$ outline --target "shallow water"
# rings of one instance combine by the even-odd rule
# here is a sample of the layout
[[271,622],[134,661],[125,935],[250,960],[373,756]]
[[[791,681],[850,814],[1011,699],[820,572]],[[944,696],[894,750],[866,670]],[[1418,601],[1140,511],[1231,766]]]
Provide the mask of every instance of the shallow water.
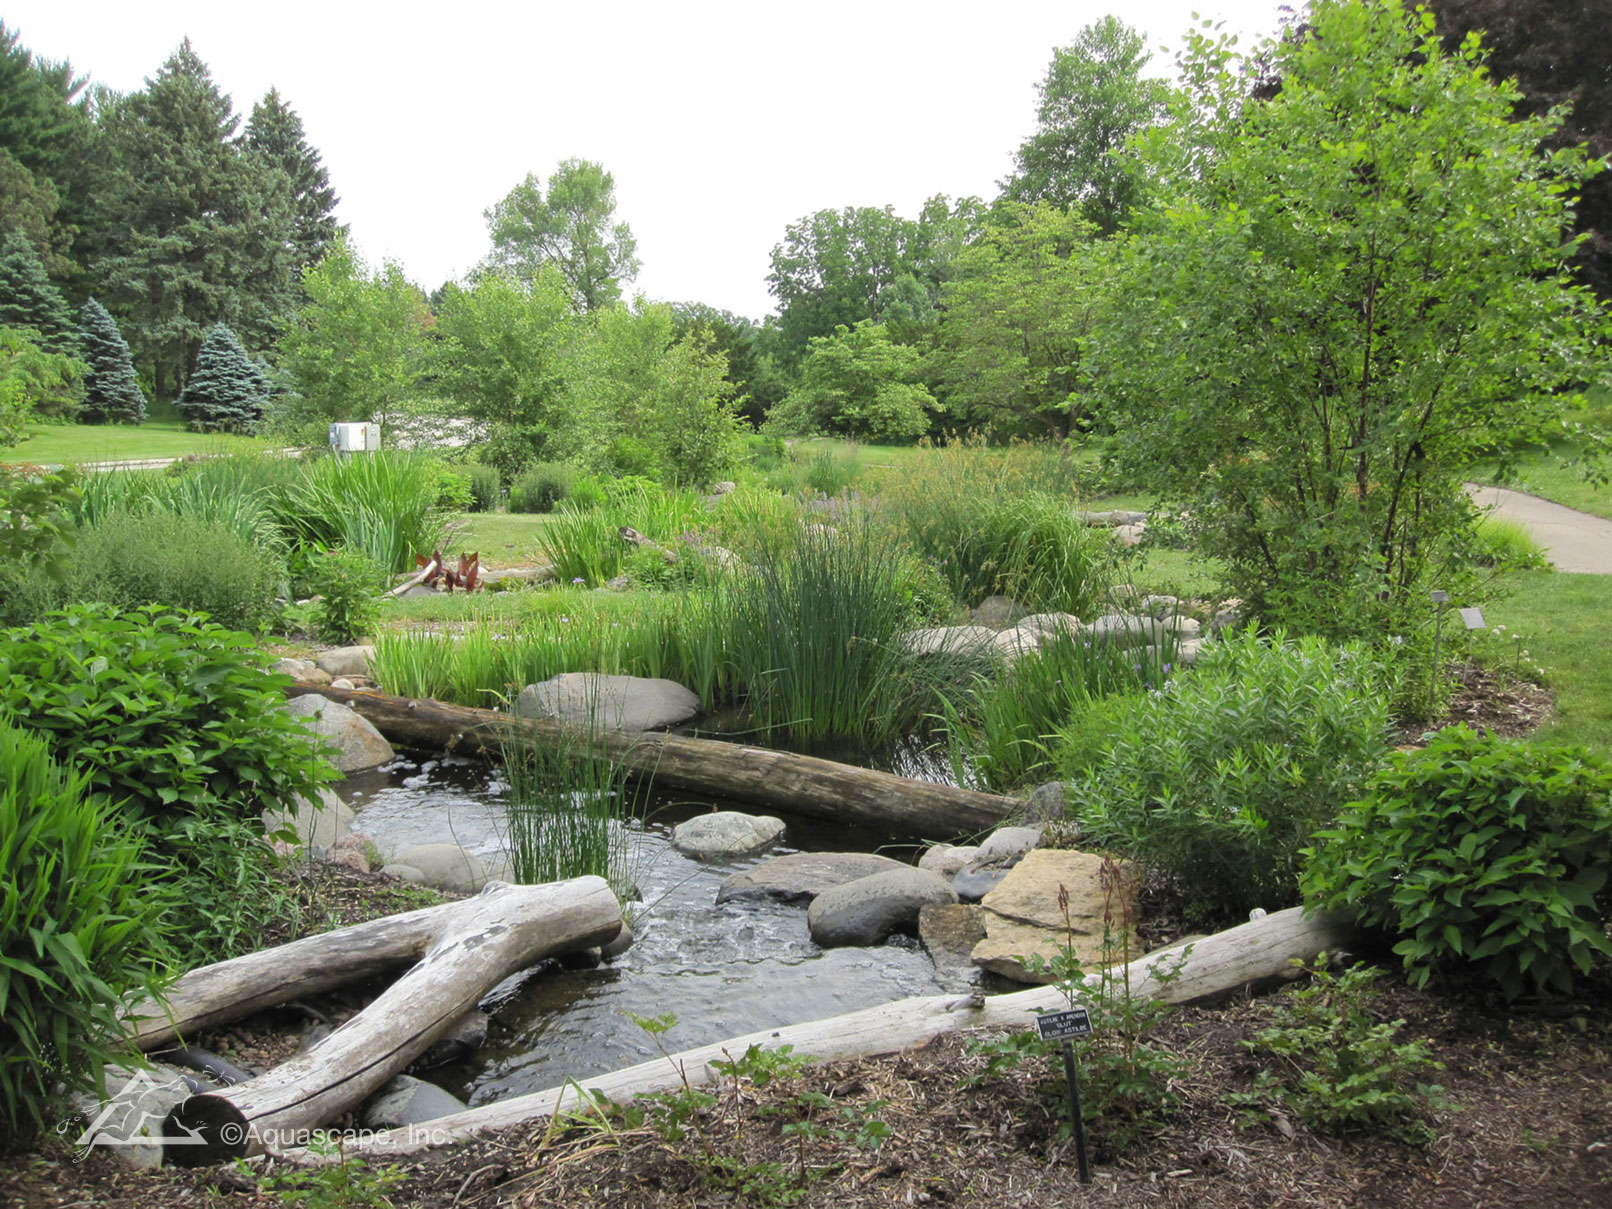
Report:
[[[917,943],[900,937],[880,948],[820,950],[808,937],[805,906],[759,901],[714,903],[722,879],[766,857],[710,865],[688,859],[669,847],[670,827],[693,814],[730,804],[655,798],[646,821],[628,828],[629,870],[641,897],[628,907],[637,940],[625,954],[593,970],[567,970],[550,961],[505,981],[483,1003],[494,1014],[488,1042],[470,1061],[430,1072],[433,1079],[474,1105],[557,1086],[568,1077],[589,1078],[655,1057],[655,1042],[626,1015],[674,1015],[678,1023],[661,1039],[672,1052],[758,1030],[817,1019],[905,997],[958,990],[960,975],[937,977],[933,964]],[[359,815],[354,827],[385,850],[410,843],[453,841],[480,856],[495,872],[506,859],[502,787],[479,762],[451,758],[417,765],[404,760],[382,773],[351,778],[343,792]],[[874,835],[813,821],[786,819],[790,826],[788,851],[880,851],[899,857],[911,854]]]

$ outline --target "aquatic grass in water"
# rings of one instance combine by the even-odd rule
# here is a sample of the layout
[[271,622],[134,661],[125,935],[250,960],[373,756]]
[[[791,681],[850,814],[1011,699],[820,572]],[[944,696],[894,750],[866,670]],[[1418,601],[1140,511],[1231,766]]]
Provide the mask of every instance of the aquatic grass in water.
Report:
[[594,743],[592,726],[570,728],[555,742],[541,741],[531,729],[513,726],[501,747],[507,790],[505,801],[508,847],[514,879],[521,884],[539,884],[590,875],[604,877],[621,896],[630,885],[631,863],[628,822],[640,816],[648,782],[630,779],[626,767],[602,755]]

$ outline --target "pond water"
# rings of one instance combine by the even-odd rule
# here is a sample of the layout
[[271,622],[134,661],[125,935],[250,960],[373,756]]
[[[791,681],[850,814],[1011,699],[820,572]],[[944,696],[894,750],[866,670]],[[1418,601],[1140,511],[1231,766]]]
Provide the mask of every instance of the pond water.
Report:
[[[550,961],[505,981],[483,1002],[493,1015],[487,1044],[467,1062],[431,1071],[429,1076],[473,1106],[559,1085],[568,1077],[589,1078],[644,1061],[660,1051],[627,1014],[675,1016],[678,1024],[662,1039],[671,1052],[762,1029],[822,1018],[910,996],[946,993],[964,988],[966,974],[940,974],[915,940],[898,937],[878,948],[821,949],[808,938],[805,905],[755,900],[715,904],[722,879],[766,857],[710,865],[692,860],[670,847],[670,828],[681,820],[714,808],[746,809],[743,805],[652,796],[645,819],[627,827],[628,866],[640,898],[628,907],[637,940],[625,954],[594,969],[565,969]],[[384,850],[411,843],[452,841],[475,853],[495,872],[506,862],[503,787],[480,762],[450,758],[417,763],[402,759],[384,771],[350,778],[342,791],[358,814],[354,827]],[[878,851],[904,860],[916,854],[887,837],[811,820],[789,819],[788,845],[766,855],[792,851]],[[906,775],[938,776],[941,772],[899,752],[895,761]]]

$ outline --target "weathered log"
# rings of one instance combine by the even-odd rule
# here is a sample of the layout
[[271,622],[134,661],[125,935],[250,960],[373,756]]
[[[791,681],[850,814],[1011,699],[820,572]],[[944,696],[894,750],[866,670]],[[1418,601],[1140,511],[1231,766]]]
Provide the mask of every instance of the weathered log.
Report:
[[[464,1140],[485,1130],[497,1130],[580,1106],[582,1092],[598,1093],[620,1104],[644,1093],[713,1081],[710,1063],[736,1058],[752,1046],[765,1050],[787,1046],[819,1063],[889,1054],[962,1029],[1029,1026],[1042,1011],[1058,1011],[1067,1006],[1062,990],[1048,985],[1006,995],[941,995],[901,1000],[823,1020],[769,1029],[645,1062],[608,1074],[485,1105],[406,1129],[385,1130],[347,1146],[373,1154],[402,1154]],[[1188,1004],[1289,974],[1294,960],[1308,961],[1324,950],[1348,944],[1356,929],[1350,916],[1319,912],[1307,915],[1297,906],[1211,936],[1140,957],[1128,967],[1132,995]],[[1101,973],[1087,974],[1082,999],[1096,996]],[[319,1161],[317,1156],[298,1151],[297,1161]]]
[[675,565],[678,561],[678,554],[673,550],[665,547],[628,526],[621,526],[618,531],[618,537],[630,544],[640,548],[651,549],[658,553],[668,565]]
[[[776,750],[656,732],[600,731],[591,741],[592,749],[665,786],[916,838],[949,839],[988,830],[1021,806],[1016,800]],[[497,711],[298,683],[286,691],[292,696],[316,693],[346,704],[364,716],[392,742],[447,751],[494,753],[518,725],[539,743],[575,742],[587,734],[582,727],[546,719],[518,719]]]
[[426,562],[420,562],[419,556],[415,556],[417,563],[421,568],[417,573],[385,593],[385,597],[400,597],[410,589],[420,585],[443,568],[440,553],[434,553],[432,559]]
[[[544,958],[608,942],[621,930],[620,904],[602,877],[583,877],[534,887],[492,883],[478,897],[319,936],[196,971],[180,980],[174,991],[188,1022],[207,1022],[357,978],[416,956],[417,962],[364,1010],[304,1052],[244,1084],[190,1097],[170,1113],[164,1126],[169,1161],[190,1167],[305,1142],[306,1134],[354,1108],[422,1054],[500,981]],[[173,1034],[178,1018],[147,1034],[147,1040]]]

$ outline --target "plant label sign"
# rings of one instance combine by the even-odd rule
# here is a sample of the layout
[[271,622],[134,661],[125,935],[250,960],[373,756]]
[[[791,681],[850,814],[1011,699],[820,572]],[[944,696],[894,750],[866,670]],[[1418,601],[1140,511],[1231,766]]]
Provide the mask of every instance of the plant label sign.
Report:
[[1042,1040],[1060,1041],[1091,1034],[1093,1030],[1088,1010],[1082,1006],[1064,1011],[1044,1014],[1037,1017],[1037,1026]]

